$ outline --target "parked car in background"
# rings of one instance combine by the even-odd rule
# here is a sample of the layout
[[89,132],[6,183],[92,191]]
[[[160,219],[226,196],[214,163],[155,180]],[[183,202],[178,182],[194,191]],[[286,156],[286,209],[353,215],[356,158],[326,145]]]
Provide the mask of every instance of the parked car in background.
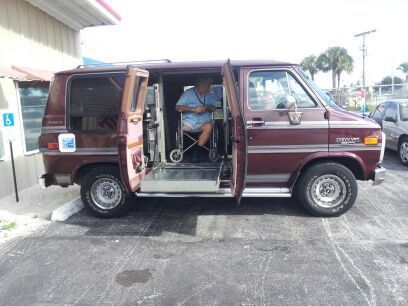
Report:
[[379,104],[368,116],[381,125],[383,131],[386,135],[386,147],[390,149],[398,151],[400,160],[403,165],[408,166],[408,99],[402,99],[398,100],[386,101]]

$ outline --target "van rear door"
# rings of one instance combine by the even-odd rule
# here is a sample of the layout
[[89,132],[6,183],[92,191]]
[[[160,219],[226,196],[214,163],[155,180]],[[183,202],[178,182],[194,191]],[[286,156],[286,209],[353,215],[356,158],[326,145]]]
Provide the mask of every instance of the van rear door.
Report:
[[143,115],[149,75],[148,71],[129,66],[128,65],[122,97],[117,129],[119,161],[119,166],[122,180],[128,192],[134,192],[138,189],[145,174],[145,167],[143,149]]
[[222,74],[231,117],[231,123],[232,161],[231,187],[232,195],[236,198],[238,203],[240,202],[245,185],[245,180],[247,165],[247,143],[246,128],[241,108],[241,104],[239,98],[239,93],[236,80],[229,59],[222,67]]

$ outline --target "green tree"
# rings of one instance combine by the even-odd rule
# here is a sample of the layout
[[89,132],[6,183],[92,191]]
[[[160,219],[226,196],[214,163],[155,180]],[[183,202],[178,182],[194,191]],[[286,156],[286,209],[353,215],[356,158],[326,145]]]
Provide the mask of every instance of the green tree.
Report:
[[318,71],[317,65],[316,60],[317,62],[317,57],[313,55],[311,55],[306,57],[305,57],[300,64],[303,70],[307,71],[310,73],[312,80],[314,80],[314,76]]
[[346,49],[342,47],[337,46],[328,48],[325,52],[320,55],[317,60],[317,68],[322,71],[326,72],[331,71],[332,75],[332,84],[333,88],[336,88],[336,77],[338,81],[337,84],[340,88],[340,79],[342,72],[351,72],[353,68],[353,59],[348,53]]
[[408,62],[404,62],[402,63],[398,66],[398,70],[399,70],[406,74],[406,81],[408,84]]

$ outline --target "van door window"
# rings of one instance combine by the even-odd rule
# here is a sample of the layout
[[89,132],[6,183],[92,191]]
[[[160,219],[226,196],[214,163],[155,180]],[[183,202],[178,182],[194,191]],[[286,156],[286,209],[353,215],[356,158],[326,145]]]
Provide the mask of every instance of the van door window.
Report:
[[294,97],[296,100],[297,107],[302,108],[312,108],[317,106],[317,105],[293,76],[289,73],[285,71],[254,71],[249,74],[248,95],[248,101],[250,109],[255,110],[267,110],[284,109],[288,108],[288,102],[287,98],[289,95]]
[[117,125],[117,117],[119,110],[119,106],[122,94],[122,86],[123,80],[119,80],[113,77],[99,77],[85,78],[81,77],[72,80],[70,84],[69,100],[70,104],[69,122],[70,129],[76,131],[82,131],[115,130]]

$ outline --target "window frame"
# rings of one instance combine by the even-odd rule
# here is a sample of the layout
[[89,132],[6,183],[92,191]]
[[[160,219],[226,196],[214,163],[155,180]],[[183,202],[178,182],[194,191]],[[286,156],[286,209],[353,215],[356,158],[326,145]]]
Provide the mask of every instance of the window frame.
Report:
[[[109,133],[111,134],[115,133],[116,135],[116,130],[80,130],[71,128],[71,101],[70,101],[72,81],[79,79],[104,78],[108,78],[114,75],[122,75],[126,79],[126,71],[118,71],[116,72],[103,72],[74,74],[70,76],[66,82],[65,93],[65,125],[68,132],[73,133],[99,134]],[[120,113],[120,106],[122,102],[123,94],[123,86],[121,89],[121,95],[118,107]]]
[[[20,90],[19,81],[14,81],[16,90],[16,95],[18,102],[18,113],[19,119],[18,117],[19,123],[19,127],[20,131],[15,131],[21,136],[23,149],[23,155],[28,156],[36,154],[40,152],[39,148],[34,150],[27,150],[25,136],[24,121],[22,109],[23,108],[21,102]],[[50,89],[51,82],[49,81],[39,81],[42,82],[49,82],[48,86],[47,103],[48,101],[48,97],[51,87]],[[41,133],[41,131],[39,135],[40,137]],[[0,160],[2,160],[1,157]]]
[[[249,101],[249,88],[250,74],[254,72],[284,72],[291,75],[294,79],[300,86],[314,103],[315,103],[315,107],[298,107],[299,110],[311,110],[321,108],[322,106],[320,101],[314,97],[314,92],[310,91],[310,88],[304,85],[304,80],[300,77],[298,77],[296,73],[291,69],[287,67],[268,67],[270,68],[251,69],[247,71],[246,76],[245,88],[246,94],[245,96],[247,109],[252,112],[271,112],[278,111],[282,112],[283,111],[287,112],[289,110],[288,108],[280,109],[251,109]],[[285,78],[288,78],[287,74]],[[288,86],[290,86],[289,83],[288,81]]]

